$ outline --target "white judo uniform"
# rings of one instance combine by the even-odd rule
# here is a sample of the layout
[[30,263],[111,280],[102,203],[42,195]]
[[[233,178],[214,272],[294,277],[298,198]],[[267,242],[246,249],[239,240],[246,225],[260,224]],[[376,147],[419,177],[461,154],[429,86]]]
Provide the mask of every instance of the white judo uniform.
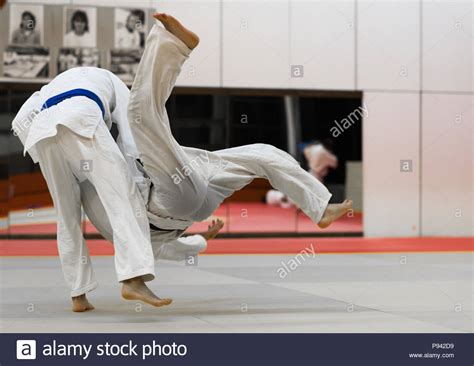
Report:
[[189,56],[191,51],[182,41],[160,26],[154,25],[148,37],[143,55],[131,90],[128,111],[129,123],[145,170],[151,181],[148,203],[148,215],[151,223],[162,230],[169,230],[170,235],[178,236],[195,221],[202,221],[209,217],[223,201],[227,197],[248,184],[255,178],[267,178],[273,187],[283,192],[293,201],[317,224],[321,219],[332,194],[313,176],[302,169],[297,161],[287,153],[267,144],[256,144],[226,149],[213,152],[180,146],[172,135],[165,106],[183,64]]
[[[76,68],[63,73],[30,97],[20,110],[12,123],[12,129],[24,145],[24,150],[30,154],[34,162],[39,162],[54,203],[58,219],[57,239],[59,252],[64,274],[72,296],[79,296],[97,287],[88,251],[81,231],[81,201],[88,216],[104,237],[114,243],[116,272],[119,281],[143,275],[145,280],[154,279],[154,258],[181,260],[188,253],[197,253],[205,248],[206,243],[203,237],[198,235],[178,240],[175,247],[170,243],[166,246],[161,240],[152,249],[145,202],[141,193],[147,185],[146,178],[136,165],[138,154],[127,121],[128,88],[113,74],[105,70],[94,68]],[[89,90],[99,97],[104,109],[103,113],[96,102],[85,96],[75,96],[42,110],[43,104],[51,97],[77,88]],[[116,144],[108,130],[112,122],[118,123],[120,133]]]
[[[308,161],[309,167],[308,172],[317,179],[322,182],[328,173],[330,168],[335,169],[338,165],[338,158],[330,152],[321,144],[317,144],[307,148],[308,150],[305,149],[305,156]],[[294,202],[283,193],[277,190],[272,190],[267,191],[266,198],[266,203],[270,205],[276,205],[285,208],[290,208],[294,206]]]
[[314,175],[318,180],[323,181],[329,172],[329,169],[336,169],[338,165],[338,158],[333,154],[325,148],[323,144],[320,143],[309,147],[307,155],[308,155],[308,162],[310,169],[310,174]]

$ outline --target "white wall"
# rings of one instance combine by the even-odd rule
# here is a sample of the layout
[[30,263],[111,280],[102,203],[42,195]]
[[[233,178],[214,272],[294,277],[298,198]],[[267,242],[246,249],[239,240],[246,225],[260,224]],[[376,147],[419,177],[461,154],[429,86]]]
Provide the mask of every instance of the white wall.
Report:
[[290,78],[290,87],[294,89],[327,89],[350,90],[355,89],[355,0],[329,1],[318,1],[296,0],[290,2],[290,61],[292,65],[302,65],[304,69],[303,78]]
[[290,76],[289,49],[289,0],[257,1],[223,0],[223,79],[222,86],[228,87],[288,88]]
[[[420,167],[419,154],[419,93],[375,92],[365,92],[364,101],[369,114],[363,121],[363,177],[364,232],[366,236],[417,236],[419,232],[419,171]],[[401,172],[401,160],[412,160],[412,172]]]
[[[473,177],[473,157],[472,153],[473,135],[472,107],[473,103],[473,34],[472,30],[473,2],[469,0],[447,1],[382,1],[376,2],[360,0],[358,4],[357,87],[362,90],[369,110],[369,117],[364,120],[364,227],[366,236],[409,236],[414,235],[437,236],[473,236]],[[397,159],[409,159],[414,156],[414,174],[394,174],[393,165]],[[407,76],[402,77],[396,73],[403,65],[407,66]],[[392,93],[396,90],[412,91],[412,93]]]
[[387,90],[418,90],[420,85],[420,1],[357,1],[357,21],[358,31],[357,35],[358,45],[357,55],[358,77],[358,88],[364,90],[376,89]]
[[473,22],[474,10],[472,1],[451,1],[423,1],[423,56],[423,89],[431,91],[445,91],[472,92],[474,83],[472,52],[474,40],[473,31]]
[[168,0],[164,1],[155,1],[156,7],[159,11],[171,14],[177,17],[180,21],[199,35],[200,39],[200,45],[191,53],[190,57],[183,66],[181,73],[177,81],[176,85],[181,86],[198,86],[217,87],[221,85],[221,41],[220,20],[221,4],[219,0],[189,0],[183,1]]
[[423,91],[422,102],[422,171],[421,182],[422,200],[421,205],[422,235],[435,236],[473,236],[473,150],[473,106],[474,102],[473,85],[473,26],[474,2],[467,0],[448,1],[422,1],[422,8],[422,87]]
[[473,118],[474,95],[424,93],[422,103],[423,128],[422,133],[422,154],[423,158],[422,167],[422,234],[432,236],[446,235],[451,236],[473,236],[472,222],[473,196]]

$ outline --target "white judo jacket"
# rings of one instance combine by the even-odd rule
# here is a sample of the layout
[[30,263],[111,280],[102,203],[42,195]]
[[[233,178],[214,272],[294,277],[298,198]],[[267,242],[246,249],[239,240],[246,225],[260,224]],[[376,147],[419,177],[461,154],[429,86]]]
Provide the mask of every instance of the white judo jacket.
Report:
[[[107,70],[93,67],[79,67],[63,72],[48,84],[42,87],[40,91],[34,93],[23,105],[12,123],[12,129],[14,134],[19,137],[24,146],[24,155],[27,151],[34,162],[38,164],[38,159],[35,146],[40,140],[56,135],[57,125],[64,125],[76,133],[87,138],[92,138],[100,122],[104,120],[110,130],[112,123],[118,124],[119,135],[117,139],[117,143],[127,162],[129,171],[143,196],[147,195],[148,189],[148,183],[143,173],[137,167],[138,152],[130,128],[127,118],[127,109],[130,90],[117,76]],[[81,96],[67,99],[58,104],[41,111],[42,106],[49,98],[69,90],[74,82],[74,88],[81,88],[92,91],[99,97],[104,107],[104,115],[102,115],[96,103],[89,98]]]
[[[130,92],[126,85],[116,76],[107,70],[93,67],[77,67],[64,72],[32,95],[23,105],[12,123],[12,131],[24,144],[24,154],[28,153],[35,163],[39,163],[35,145],[43,139],[56,135],[58,125],[64,125],[76,133],[87,138],[92,138],[99,124],[103,119],[110,130],[112,123],[116,123],[119,131],[117,145],[125,158],[129,172],[147,208],[150,196],[151,181],[137,160],[139,155],[129,124],[127,113]],[[151,230],[151,240],[155,259],[182,260],[189,254],[196,255],[207,247],[206,240],[200,234],[178,239],[193,222],[159,217],[147,211],[149,222],[156,227],[166,229],[166,231]],[[85,194],[83,204],[87,214],[107,240],[112,240],[112,230],[103,206],[95,194]],[[78,96],[64,100],[60,103],[43,110],[42,107],[48,99],[71,89],[71,85],[94,92],[100,99],[104,108],[103,114],[94,101],[84,96]],[[83,182],[80,187],[90,193],[93,189],[92,185]]]

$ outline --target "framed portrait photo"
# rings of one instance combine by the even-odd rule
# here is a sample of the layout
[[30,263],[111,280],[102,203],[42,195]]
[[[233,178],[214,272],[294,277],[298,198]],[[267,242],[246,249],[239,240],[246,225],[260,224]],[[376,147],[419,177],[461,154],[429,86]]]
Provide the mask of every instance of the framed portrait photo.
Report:
[[64,21],[64,28],[63,47],[96,47],[97,43],[97,9],[92,7],[64,7],[64,11],[63,15]]

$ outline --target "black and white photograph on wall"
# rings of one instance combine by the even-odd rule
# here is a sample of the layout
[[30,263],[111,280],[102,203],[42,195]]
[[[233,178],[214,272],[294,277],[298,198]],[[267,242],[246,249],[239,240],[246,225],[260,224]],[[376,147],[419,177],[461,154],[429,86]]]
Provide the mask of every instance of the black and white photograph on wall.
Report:
[[135,76],[143,51],[142,49],[113,49],[110,53],[110,71],[115,74],[121,79],[125,82],[132,82]]
[[38,46],[43,44],[44,7],[40,5],[20,4],[12,4],[10,7],[10,17],[9,39],[11,44],[26,46]]
[[44,47],[38,46],[39,47],[30,46],[10,45],[4,50],[3,63],[3,76],[15,78],[40,78],[49,76],[49,62],[50,58],[49,49]]
[[59,52],[58,61],[58,74],[72,68],[82,66],[100,67],[100,59],[99,50],[96,48],[61,48]]
[[66,47],[96,47],[97,23],[97,9],[92,7],[65,7],[63,16],[64,20],[64,38],[63,45]]
[[127,9],[119,8],[115,10],[115,48],[128,49],[132,49],[143,48],[144,46],[146,34],[146,14],[145,10],[139,9]]

